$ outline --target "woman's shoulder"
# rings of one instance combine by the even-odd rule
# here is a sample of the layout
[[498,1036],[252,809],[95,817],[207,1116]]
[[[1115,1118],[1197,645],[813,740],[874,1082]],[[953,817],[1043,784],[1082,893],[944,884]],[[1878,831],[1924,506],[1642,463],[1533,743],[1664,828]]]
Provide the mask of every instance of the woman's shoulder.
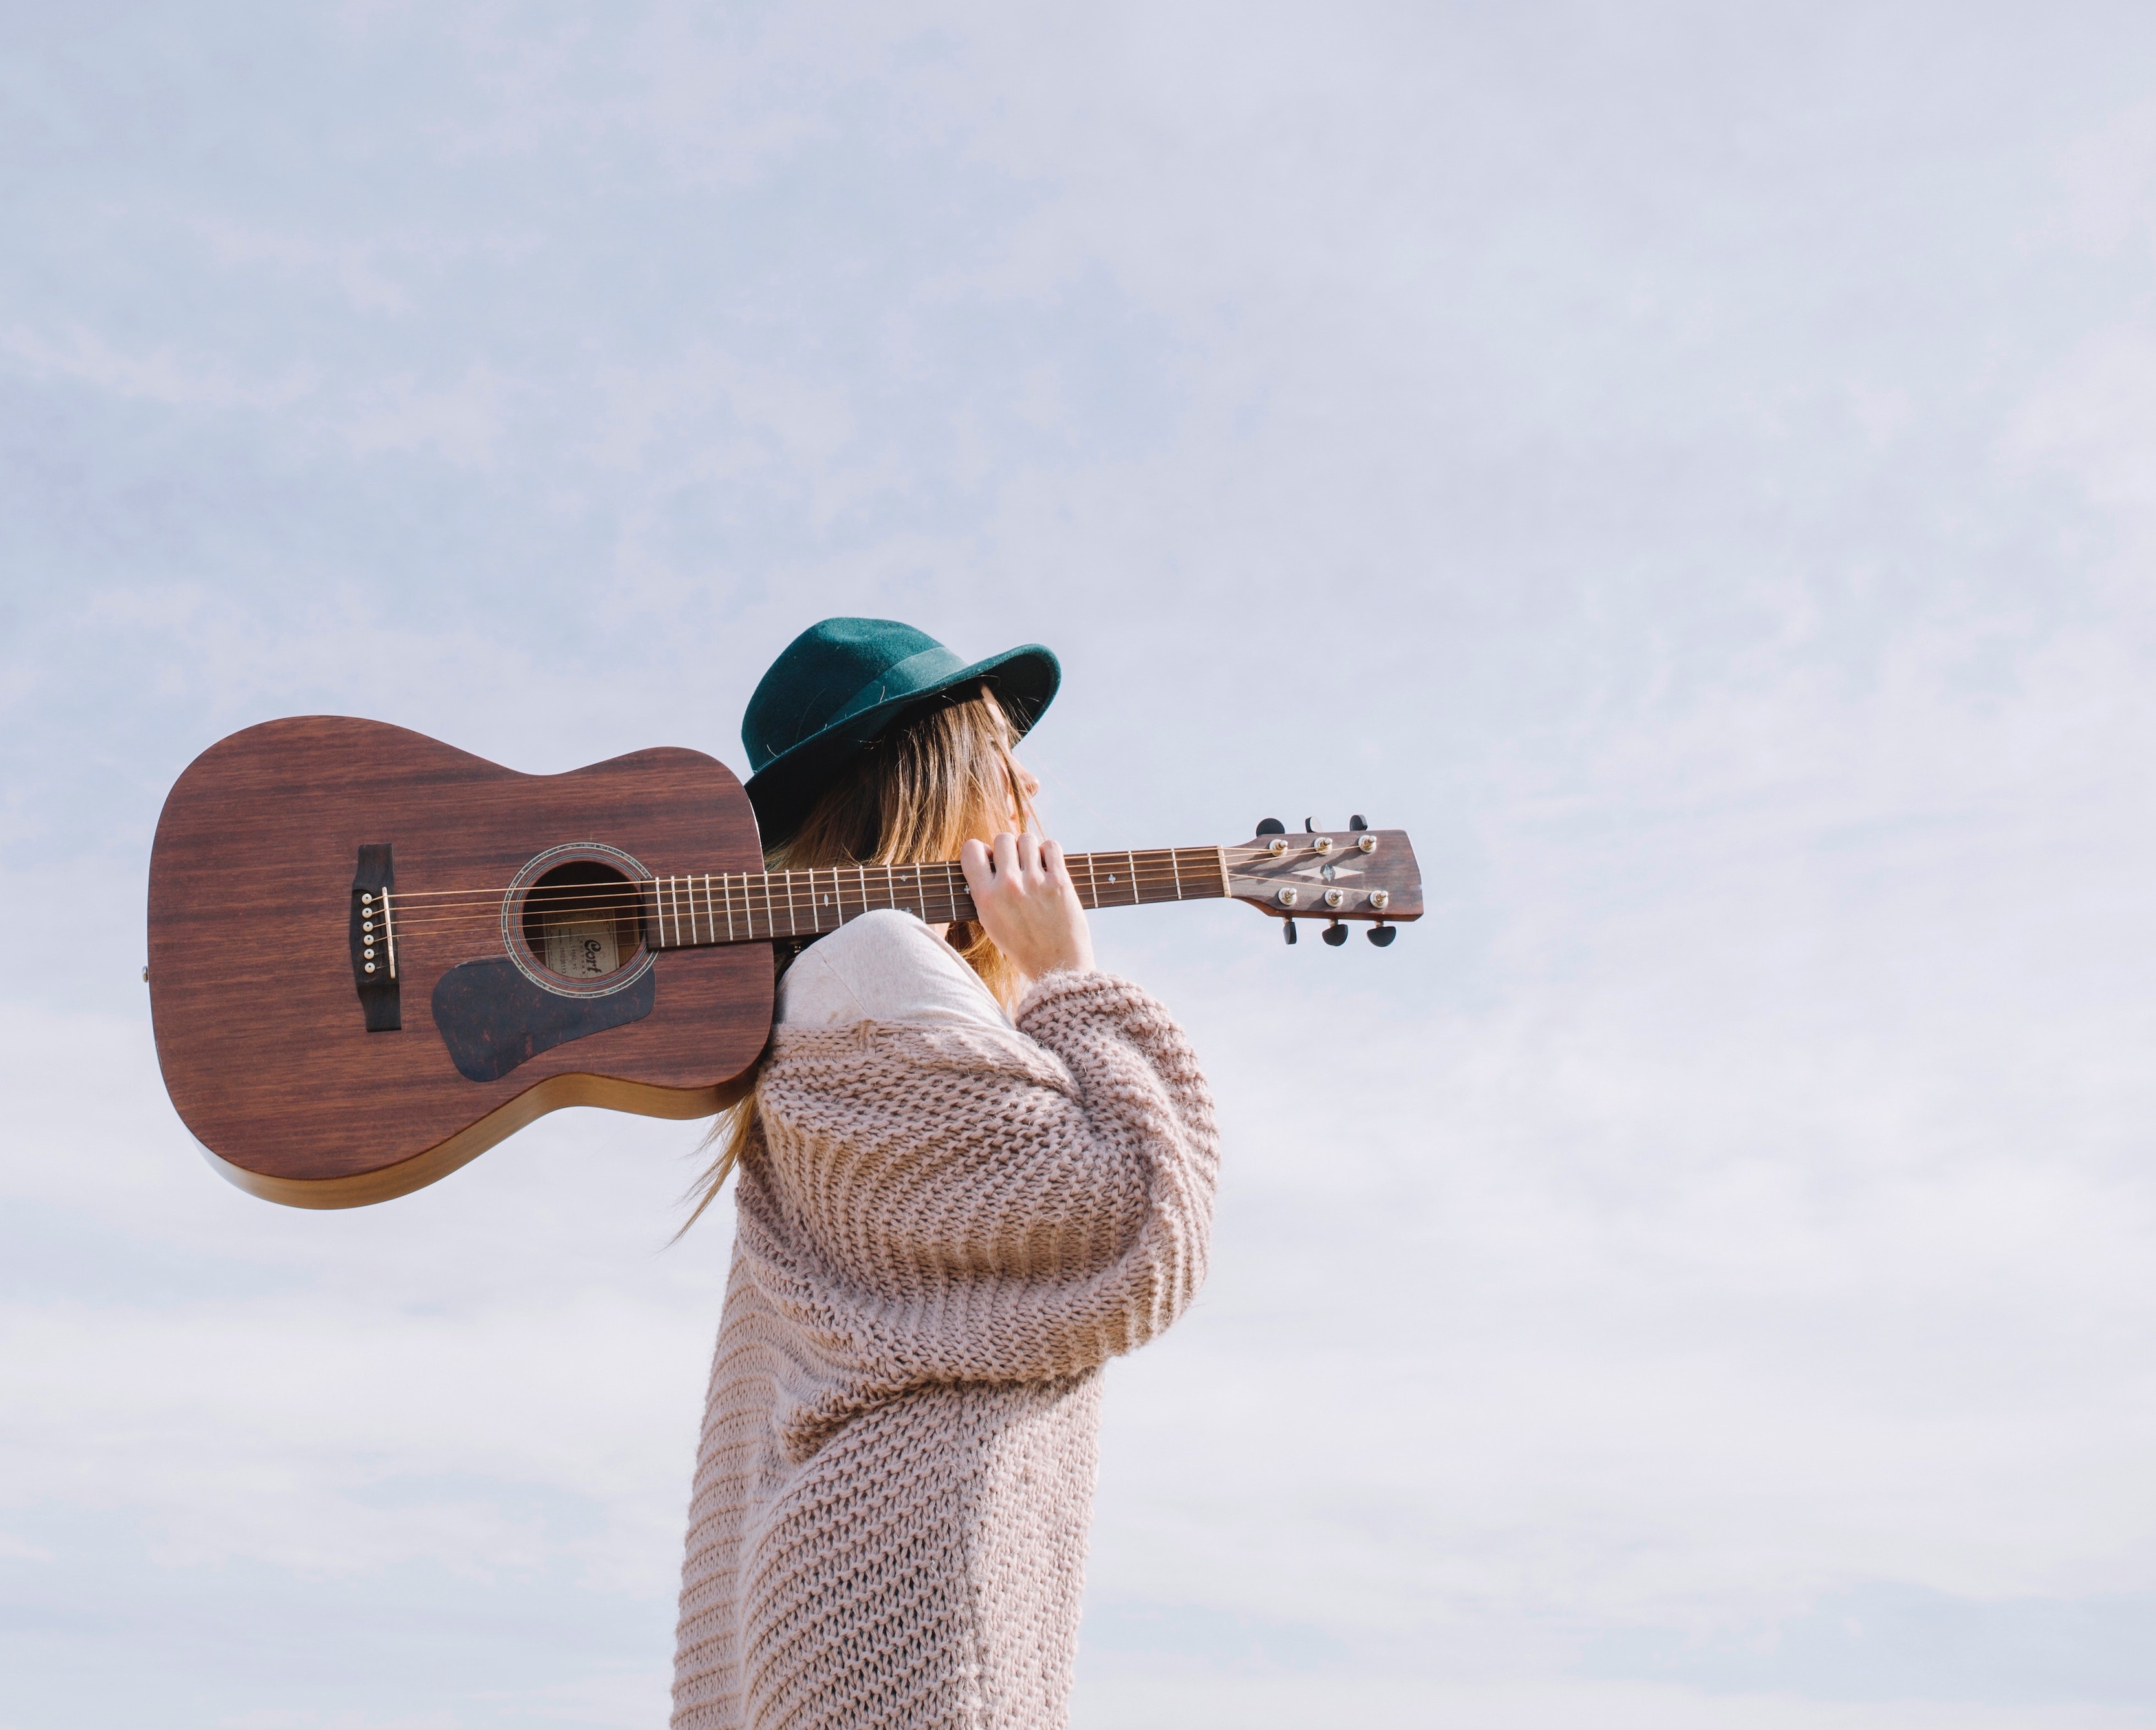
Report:
[[812,945],[794,962],[779,984],[778,1019],[793,1025],[844,1024],[860,1020],[923,1021],[1009,1029],[1009,1019],[978,974],[938,934],[910,913],[889,909],[866,912]]

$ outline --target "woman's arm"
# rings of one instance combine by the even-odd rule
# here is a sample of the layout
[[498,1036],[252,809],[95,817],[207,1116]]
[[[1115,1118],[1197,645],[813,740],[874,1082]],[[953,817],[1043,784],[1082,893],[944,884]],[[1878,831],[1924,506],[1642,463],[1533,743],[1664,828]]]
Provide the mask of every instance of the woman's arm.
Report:
[[798,1034],[784,1029],[759,1089],[762,1147],[744,1165],[739,1228],[767,1296],[842,1368],[887,1388],[924,1381],[1049,1379],[1081,1373],[1158,1334],[1186,1307],[1204,1275],[1219,1154],[1211,1099],[1188,1040],[1162,1007],[1137,987],[1109,976],[1062,971],[1036,984],[1016,1017],[1023,1038],[886,1024]]

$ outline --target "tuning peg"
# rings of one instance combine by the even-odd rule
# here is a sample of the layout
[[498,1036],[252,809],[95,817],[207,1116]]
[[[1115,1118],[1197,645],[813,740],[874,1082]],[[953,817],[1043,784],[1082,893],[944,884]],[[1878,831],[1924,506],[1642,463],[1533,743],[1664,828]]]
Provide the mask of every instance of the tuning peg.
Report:
[[1306,817],[1305,824],[1305,833],[1316,833],[1314,821],[1314,818]]
[[1389,947],[1394,941],[1397,934],[1397,927],[1380,923],[1371,927],[1368,932],[1368,941],[1374,946],[1381,947]]
[[1291,947],[1298,942],[1295,921],[1292,918],[1283,919],[1284,942]]
[[1345,942],[1348,935],[1347,927],[1336,919],[1332,921],[1322,934],[1322,939],[1328,946],[1338,947]]
[[1260,835],[1285,834],[1285,825],[1278,819],[1269,817],[1263,819],[1257,824],[1255,833]]
[[1349,822],[1349,828],[1351,831],[1359,832],[1367,829],[1368,826],[1365,819],[1360,813],[1351,816]]

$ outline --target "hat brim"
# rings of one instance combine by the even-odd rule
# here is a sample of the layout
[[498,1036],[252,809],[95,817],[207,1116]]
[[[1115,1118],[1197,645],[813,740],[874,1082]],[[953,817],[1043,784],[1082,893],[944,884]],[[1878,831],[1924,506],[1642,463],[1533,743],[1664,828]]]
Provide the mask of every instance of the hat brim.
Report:
[[757,814],[762,845],[768,850],[790,838],[818,798],[853,758],[910,713],[937,701],[956,689],[983,681],[992,686],[1011,722],[1014,737],[1023,737],[1040,719],[1060,689],[1060,665],[1052,651],[1040,644],[1026,644],[966,666],[922,688],[906,692],[853,714],[790,747],[747,780],[744,786]]

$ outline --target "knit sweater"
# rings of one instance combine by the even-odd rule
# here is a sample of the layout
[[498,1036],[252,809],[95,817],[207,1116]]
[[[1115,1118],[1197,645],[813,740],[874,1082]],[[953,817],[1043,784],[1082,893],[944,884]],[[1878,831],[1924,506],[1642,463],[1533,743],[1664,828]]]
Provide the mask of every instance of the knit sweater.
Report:
[[1060,973],[1040,982],[1016,1013],[1017,1034],[899,1021],[778,1029],[757,1090],[757,1126],[740,1161],[736,1243],[700,1445],[685,1564],[675,1681],[674,1730],[1050,1730],[1066,1722],[1096,1466],[1101,1365],[1164,1330],[1188,1305],[1204,1275],[1218,1156],[1211,1101],[1188,1042],[1163,1008],[1136,987],[1107,975]]

